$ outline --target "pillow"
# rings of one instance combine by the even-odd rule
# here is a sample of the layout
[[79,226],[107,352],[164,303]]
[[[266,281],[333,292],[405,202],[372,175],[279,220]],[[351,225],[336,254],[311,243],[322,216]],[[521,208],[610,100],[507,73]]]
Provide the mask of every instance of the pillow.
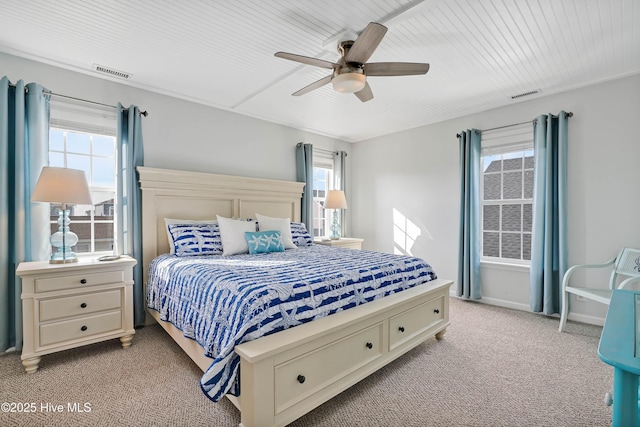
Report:
[[223,253],[219,227],[216,222],[211,224],[168,224],[168,231],[172,238],[173,244],[172,251],[178,256],[209,255],[218,255]]
[[256,217],[258,221],[259,231],[267,231],[272,230],[281,232],[282,238],[284,245],[285,249],[296,249],[297,247],[292,240],[290,222],[290,218],[275,218],[262,215],[256,213]]
[[313,240],[306,228],[305,223],[291,222],[291,227],[292,240],[294,244],[298,247],[309,246],[313,245]]
[[219,216],[217,216],[222,244],[223,255],[230,255],[248,253],[249,249],[244,233],[247,232],[256,232],[256,223],[253,221],[236,220]]
[[284,252],[285,248],[282,240],[281,231],[273,231],[250,232],[245,232],[245,238],[249,249],[249,253],[253,255],[254,254],[276,252]]
[[172,224],[215,224],[218,222],[215,220],[188,220],[180,219],[164,218],[165,223],[165,227],[167,234],[170,251],[170,255],[175,253],[175,247],[174,243],[173,238],[170,233],[168,227]]

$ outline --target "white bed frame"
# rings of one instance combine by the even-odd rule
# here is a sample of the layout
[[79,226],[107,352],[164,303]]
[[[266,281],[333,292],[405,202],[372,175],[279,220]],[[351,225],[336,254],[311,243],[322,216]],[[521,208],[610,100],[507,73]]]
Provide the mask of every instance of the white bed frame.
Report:
[[[449,323],[449,280],[438,280],[308,323],[237,346],[235,350],[241,359],[241,397],[228,396],[241,413],[241,426],[283,426],[300,417],[434,335],[441,340]],[[143,260],[144,282],[146,286],[149,262],[158,255],[169,252],[164,217],[195,220],[215,219],[217,214],[227,217],[254,218],[256,213],[277,217],[290,217],[292,221],[299,221],[303,183],[150,168],[138,167],[142,192],[143,218]],[[157,311],[149,310],[150,315],[161,325],[204,372],[213,360],[204,356],[204,350],[171,324],[160,320]]]

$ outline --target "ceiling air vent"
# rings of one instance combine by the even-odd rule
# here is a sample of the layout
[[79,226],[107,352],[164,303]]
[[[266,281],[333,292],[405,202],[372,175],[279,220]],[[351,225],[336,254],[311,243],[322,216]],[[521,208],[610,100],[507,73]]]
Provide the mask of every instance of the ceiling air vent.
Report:
[[541,90],[533,90],[531,91],[525,92],[520,94],[514,95],[510,97],[513,101],[514,100],[524,97],[536,94],[541,93]]
[[96,64],[93,64],[93,70],[102,73],[121,78],[126,79],[130,79],[133,75],[129,73],[104,66]]

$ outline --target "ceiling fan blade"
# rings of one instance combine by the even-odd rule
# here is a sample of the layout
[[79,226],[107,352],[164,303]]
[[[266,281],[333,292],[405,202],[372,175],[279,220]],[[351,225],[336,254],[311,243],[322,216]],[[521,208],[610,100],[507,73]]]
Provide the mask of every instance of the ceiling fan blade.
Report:
[[303,88],[297,91],[292,94],[294,96],[300,96],[312,91],[322,86],[331,82],[332,76],[333,75],[329,75],[329,76],[323,78],[315,82],[310,84]]
[[431,66],[427,63],[416,63],[394,62],[383,62],[379,63],[367,63],[363,66],[365,74],[368,76],[392,76],[415,75],[426,74]]
[[353,62],[363,64],[368,60],[378,46],[387,31],[386,27],[378,23],[371,22],[367,26],[354,42],[348,51],[345,60],[348,62]]
[[333,69],[339,65],[332,62],[310,57],[294,54],[283,52],[277,52],[274,56],[281,58],[286,59],[308,65],[316,66],[328,69]]
[[374,98],[372,91],[367,81],[364,88],[358,92],[353,93],[363,102],[366,102]]

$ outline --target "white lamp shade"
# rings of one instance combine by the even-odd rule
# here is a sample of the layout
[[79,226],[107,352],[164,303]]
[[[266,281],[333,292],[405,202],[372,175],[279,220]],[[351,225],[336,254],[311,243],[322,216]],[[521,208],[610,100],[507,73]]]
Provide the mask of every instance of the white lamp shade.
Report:
[[47,202],[67,204],[92,204],[92,201],[84,171],[73,169],[54,167],[43,167],[35,188],[32,194],[31,201],[38,202]]
[[347,209],[347,204],[345,195],[343,191],[339,190],[329,190],[326,197],[325,202],[324,209]]
[[344,73],[334,76],[332,79],[332,84],[335,91],[342,93],[351,93],[358,92],[364,88],[366,83],[366,75],[359,73]]

